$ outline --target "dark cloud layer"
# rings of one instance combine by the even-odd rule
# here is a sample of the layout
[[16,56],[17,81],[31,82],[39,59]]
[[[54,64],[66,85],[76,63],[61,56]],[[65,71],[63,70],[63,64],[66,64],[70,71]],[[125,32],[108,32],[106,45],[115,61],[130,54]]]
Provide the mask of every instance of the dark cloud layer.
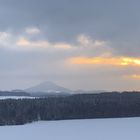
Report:
[[0,19],[1,23],[0,28],[3,29],[11,28],[20,29],[24,27],[32,25],[36,26],[40,26],[46,30],[47,36],[50,36],[51,39],[71,39],[76,35],[80,33],[86,33],[90,35],[96,35],[97,37],[101,37],[109,39],[114,39],[118,40],[130,38],[134,39],[133,34],[139,34],[138,27],[140,23],[139,6],[140,2],[136,0],[132,1],[133,0],[120,0],[116,1],[108,0],[105,1],[101,0],[58,0],[59,1],[53,0],[26,0],[22,1],[17,0],[9,1],[11,0],[0,1]]

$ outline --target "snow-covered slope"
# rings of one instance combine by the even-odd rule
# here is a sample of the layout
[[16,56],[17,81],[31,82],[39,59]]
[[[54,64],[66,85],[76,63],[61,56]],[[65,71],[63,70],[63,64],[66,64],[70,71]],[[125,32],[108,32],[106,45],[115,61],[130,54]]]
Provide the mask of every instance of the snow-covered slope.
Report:
[[128,118],[124,119],[101,119],[85,120],[81,120],[61,121],[48,121],[37,122],[25,125],[19,126],[1,126],[0,129],[0,138],[3,140],[140,140],[140,132],[139,134],[140,128],[140,118]]
[[11,99],[35,99],[40,97],[36,97],[24,96],[0,96],[0,100]]

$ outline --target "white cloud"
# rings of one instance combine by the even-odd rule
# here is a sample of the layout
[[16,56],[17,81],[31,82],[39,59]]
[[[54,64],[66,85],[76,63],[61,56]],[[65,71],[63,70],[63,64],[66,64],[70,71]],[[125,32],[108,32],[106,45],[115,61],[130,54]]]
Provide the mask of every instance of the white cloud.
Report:
[[80,34],[77,38],[77,40],[82,46],[89,47],[94,47],[105,46],[108,42],[100,40],[93,39],[89,36],[82,34],[81,36]]
[[94,39],[89,36],[82,34],[81,36],[80,34],[77,38],[78,45],[79,55],[80,56],[88,56],[93,57],[104,56],[109,57],[107,56],[112,56],[114,51],[114,50],[111,46],[110,42],[98,39]]
[[55,47],[53,48],[60,49],[69,50],[70,49],[74,49],[75,47],[70,44],[64,43],[57,43],[53,45]]
[[20,38],[19,39],[16,43],[17,46],[25,47],[29,47],[34,49],[37,48],[41,48],[39,49],[43,48],[46,48],[50,46],[50,43],[46,40],[42,41],[38,40],[40,41],[31,41],[24,37]]
[[[72,56],[111,56],[113,51],[112,52],[112,48],[108,45],[109,43],[105,41],[92,39],[91,37],[84,35],[80,35],[76,38],[75,43],[61,42],[53,42],[46,39],[42,39],[40,38],[42,35],[40,30],[40,34],[41,36],[37,39],[36,37],[35,40],[32,36],[32,34],[28,34],[28,35],[23,32],[16,33],[16,34],[13,32],[0,32],[0,46],[4,47],[7,49],[13,49],[17,51],[24,51],[22,50],[31,51],[49,51],[54,52],[65,51],[64,54],[67,50],[67,54],[69,58],[70,54]],[[31,30],[28,28],[27,27],[28,31],[34,31],[36,30]]]
[[0,32],[0,45],[5,46],[7,46],[8,45],[10,40],[11,40],[11,36],[12,37],[10,33],[6,32]]
[[79,35],[77,38],[77,40],[81,45],[86,46],[91,44],[92,42],[92,41],[90,37],[85,35]]
[[25,31],[26,33],[31,35],[35,34],[39,34],[41,32],[39,28],[35,27],[28,27],[30,28],[26,28]]

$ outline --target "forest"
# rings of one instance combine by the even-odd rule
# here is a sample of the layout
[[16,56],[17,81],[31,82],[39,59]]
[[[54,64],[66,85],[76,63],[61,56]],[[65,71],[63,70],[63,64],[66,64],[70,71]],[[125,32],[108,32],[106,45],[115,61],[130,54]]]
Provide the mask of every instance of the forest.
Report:
[[140,116],[140,93],[138,92],[121,92],[123,93],[115,92],[105,92],[107,93],[93,94],[78,94],[66,96],[54,97],[39,98],[33,99],[10,99],[0,100],[0,125],[18,125],[27,123],[40,120],[57,120],[78,119],[100,118],[106,118],[127,117],[135,117]]

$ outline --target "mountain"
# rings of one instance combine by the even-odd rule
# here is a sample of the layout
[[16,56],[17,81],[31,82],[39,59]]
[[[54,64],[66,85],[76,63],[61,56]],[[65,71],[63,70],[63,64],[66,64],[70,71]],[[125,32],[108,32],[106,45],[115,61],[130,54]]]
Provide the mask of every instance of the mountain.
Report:
[[79,90],[73,91],[58,85],[54,83],[49,81],[44,81],[46,82],[43,82],[35,86],[25,89],[24,91],[29,93],[33,96],[47,96],[45,95],[50,96],[65,95],[69,95],[70,93],[77,94],[90,93],[94,93],[92,94],[97,93],[101,93],[106,91],[102,90],[92,90],[94,91]]
[[43,82],[35,86],[29,88],[25,90],[26,92],[33,93],[69,93],[72,91],[68,89],[58,85],[52,82],[48,81],[44,82]]

